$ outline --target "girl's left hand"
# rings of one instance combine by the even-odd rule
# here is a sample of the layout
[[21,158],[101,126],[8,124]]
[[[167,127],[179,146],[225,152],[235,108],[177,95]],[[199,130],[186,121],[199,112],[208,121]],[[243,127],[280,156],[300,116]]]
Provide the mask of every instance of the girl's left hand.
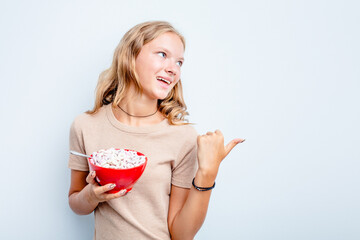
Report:
[[197,140],[198,148],[198,159],[199,167],[198,171],[204,176],[207,176],[215,180],[220,164],[222,161],[238,143],[242,143],[245,139],[234,139],[224,146],[224,139],[223,135],[219,129],[214,132],[209,132],[205,135],[198,136]]

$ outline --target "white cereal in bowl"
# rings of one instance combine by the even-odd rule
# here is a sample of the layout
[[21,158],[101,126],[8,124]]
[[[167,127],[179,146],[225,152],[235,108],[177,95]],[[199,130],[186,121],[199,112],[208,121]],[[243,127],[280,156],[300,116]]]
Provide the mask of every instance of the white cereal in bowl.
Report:
[[122,169],[127,169],[139,166],[145,162],[145,156],[139,155],[135,151],[120,149],[111,148],[106,150],[103,149],[93,153],[92,156],[95,165],[107,168]]

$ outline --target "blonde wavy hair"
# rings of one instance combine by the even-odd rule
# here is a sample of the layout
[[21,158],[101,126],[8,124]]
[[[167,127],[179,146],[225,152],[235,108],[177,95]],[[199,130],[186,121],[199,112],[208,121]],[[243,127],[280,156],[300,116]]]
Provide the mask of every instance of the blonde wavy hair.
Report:
[[[113,107],[117,107],[125,95],[130,86],[133,82],[136,92],[142,94],[142,88],[135,70],[135,61],[142,47],[162,34],[168,32],[175,33],[181,40],[185,49],[185,38],[167,22],[161,21],[149,21],[137,25],[130,29],[123,37],[115,50],[111,66],[100,74],[96,90],[96,96],[94,108],[86,112],[92,114],[96,113],[103,105],[107,105],[111,103]],[[189,124],[185,118],[188,114],[183,96],[181,80],[178,81],[178,82],[164,99],[158,101],[158,106],[159,110],[168,120],[171,125],[180,125]]]

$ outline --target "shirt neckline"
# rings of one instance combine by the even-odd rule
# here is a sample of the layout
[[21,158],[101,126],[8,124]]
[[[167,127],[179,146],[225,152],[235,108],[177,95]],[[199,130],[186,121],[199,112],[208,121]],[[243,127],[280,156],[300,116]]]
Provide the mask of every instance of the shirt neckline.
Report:
[[111,102],[110,104],[104,106],[105,108],[107,117],[111,124],[118,129],[125,132],[142,134],[147,133],[155,132],[160,130],[167,126],[169,126],[167,118],[158,123],[153,125],[141,126],[133,126],[127,125],[117,120],[112,110]]

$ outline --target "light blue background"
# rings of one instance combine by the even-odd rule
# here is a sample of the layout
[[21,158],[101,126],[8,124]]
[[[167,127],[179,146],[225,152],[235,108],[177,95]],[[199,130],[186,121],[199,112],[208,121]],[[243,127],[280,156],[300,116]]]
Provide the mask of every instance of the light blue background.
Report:
[[93,216],[77,216],[68,207],[67,197],[71,172],[67,169],[69,127],[75,116],[92,107],[98,74],[110,65],[114,49],[125,32],[137,23],[149,20],[168,20],[188,39],[182,78],[191,122],[195,122],[199,133],[221,129],[227,142],[236,137],[247,138],[246,142],[237,146],[222,164],[206,220],[196,239],[232,239],[255,240],[273,239],[310,240],[351,240],[360,239],[359,145],[360,126],[360,46],[360,5],[358,1],[183,1],[95,1],[91,0],[73,1],[1,1],[0,5],[1,149],[1,168],[0,239],[25,239],[82,240],[93,238]]

